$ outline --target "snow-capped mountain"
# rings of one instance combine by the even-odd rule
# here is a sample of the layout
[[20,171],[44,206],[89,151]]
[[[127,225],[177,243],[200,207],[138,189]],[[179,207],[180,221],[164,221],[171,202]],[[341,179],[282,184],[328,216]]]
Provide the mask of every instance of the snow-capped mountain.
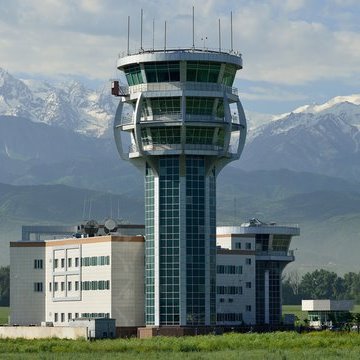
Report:
[[[335,115],[339,115],[343,112],[350,113],[359,116],[360,112],[360,107],[359,109],[360,101],[360,94],[354,94],[349,96],[338,96],[331,99],[327,102],[320,104],[305,105],[298,108],[292,111],[292,113],[309,113],[316,114],[320,113],[324,114],[327,113],[331,113]],[[274,120],[282,119],[291,114],[290,113],[287,113],[274,117]]]
[[70,81],[57,84],[35,80],[19,80],[0,68],[0,115],[8,115],[25,117],[35,122],[40,122],[72,130],[79,133],[89,136],[98,137],[107,137],[109,134],[117,104],[117,100],[111,97],[109,87],[105,85],[96,91],[87,88],[79,82],[74,81]]
[[337,97],[322,105],[307,105],[297,109],[290,113],[276,117],[267,123],[249,131],[244,152],[239,165],[249,170],[262,169],[273,169],[286,168],[298,171],[306,171],[347,178],[358,181],[360,174],[360,94],[346,97]]

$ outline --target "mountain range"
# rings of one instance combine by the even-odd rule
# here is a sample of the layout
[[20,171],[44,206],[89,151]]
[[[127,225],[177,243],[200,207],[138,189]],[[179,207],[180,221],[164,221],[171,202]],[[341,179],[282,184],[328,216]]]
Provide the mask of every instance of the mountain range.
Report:
[[[75,224],[79,221],[93,217],[99,220],[110,216],[121,217],[133,222],[143,222],[143,180],[139,172],[130,164],[120,160],[111,134],[112,121],[117,105],[106,86],[94,91],[75,81],[57,84],[32,80],[19,80],[0,68],[0,263],[8,264],[8,241],[19,238],[21,224],[50,223]],[[247,142],[241,159],[226,167],[219,176],[217,188],[218,224],[238,224],[257,216],[260,220],[284,223],[298,223],[301,229],[301,236],[295,239],[292,246],[297,249],[295,262],[292,266],[304,271],[320,267],[341,272],[359,271],[357,258],[360,248],[360,189],[359,185],[360,163],[359,149],[360,137],[360,95],[337,97],[322,105],[306,105],[287,114],[269,115],[249,114]]]
[[7,72],[0,68],[0,114],[5,115],[21,117],[34,121],[74,131],[88,136],[99,137],[109,137],[109,133],[116,108],[116,101],[110,94],[109,87],[106,83],[96,91],[88,89],[82,84],[74,80],[58,83],[52,83],[36,80],[23,80],[17,79]]
[[321,105],[307,105],[297,109],[290,113],[272,117],[271,121],[262,125],[250,128],[247,138],[246,146],[238,165],[249,170],[286,168],[296,171],[305,171],[339,177],[355,181],[360,180],[360,95],[354,95],[334,98]]

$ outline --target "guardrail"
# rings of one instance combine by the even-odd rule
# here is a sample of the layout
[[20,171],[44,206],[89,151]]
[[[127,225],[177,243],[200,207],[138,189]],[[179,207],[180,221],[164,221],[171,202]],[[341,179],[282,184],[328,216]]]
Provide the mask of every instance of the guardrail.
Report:
[[256,255],[259,256],[278,256],[293,257],[294,255],[294,250],[282,251],[272,251],[268,250],[270,251],[256,251]]
[[[157,151],[176,150],[180,150],[184,149],[185,151],[188,150],[211,151],[215,151],[218,152],[223,150],[224,149],[220,146],[213,145],[197,144],[185,144],[184,146],[181,144],[159,144],[155,145],[144,145],[143,147],[144,151]],[[135,144],[131,144],[129,147],[129,153],[138,152],[139,152],[139,147]]]
[[238,96],[238,90],[236,87],[232,87],[222,84],[215,83],[183,82],[163,82],[161,83],[146,83],[129,86],[128,89],[122,85],[123,91],[127,91],[127,94],[132,94],[140,92],[157,91],[177,91],[182,90],[205,91],[226,92]]
[[[164,112],[164,114],[157,114],[152,116],[143,114],[140,120],[142,122],[161,121],[165,122],[170,121],[181,121],[183,118],[182,112]],[[225,117],[219,117],[211,115],[200,115],[186,114],[184,119],[186,123],[187,122],[225,122]],[[127,114],[122,116],[121,123],[123,125],[128,125],[133,123],[133,114]],[[231,115],[232,120],[232,124],[239,124],[239,119],[237,115]]]
[[118,54],[118,57],[121,58],[128,56],[146,53],[164,53],[178,51],[188,52],[193,53],[193,52],[204,53],[219,53],[241,57],[243,55],[239,51],[231,49],[227,49],[211,48],[205,46],[201,48],[195,47],[168,47],[160,49],[150,48],[142,48],[134,50],[134,49],[127,51],[129,52],[123,51]]

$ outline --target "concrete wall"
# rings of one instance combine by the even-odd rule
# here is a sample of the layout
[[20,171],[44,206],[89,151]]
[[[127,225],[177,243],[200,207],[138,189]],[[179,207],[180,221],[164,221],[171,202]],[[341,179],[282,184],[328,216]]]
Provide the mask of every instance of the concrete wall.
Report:
[[144,299],[144,258],[145,246],[144,241],[140,240],[137,242],[113,242],[112,245],[112,295],[111,317],[116,319],[116,327],[125,327],[144,326],[145,322],[144,315],[145,300]]
[[[54,323],[54,326],[63,326],[68,325],[69,320],[74,319],[76,314],[79,317],[86,313],[109,313],[111,317],[111,293],[112,285],[110,282],[110,290],[81,290],[81,282],[88,281],[111,280],[111,265],[82,266],[78,268],[75,267],[75,258],[98,256],[111,256],[111,244],[110,237],[95,238],[83,239],[60,242],[53,241],[47,243],[46,251],[47,255],[47,285],[46,308],[46,321]],[[54,292],[54,285],[50,293],[49,288],[49,282],[58,282],[58,291]],[[58,258],[58,269],[53,269],[54,258]],[[79,290],[75,292],[75,281],[79,281]],[[61,282],[64,282],[65,286],[64,291],[61,291]],[[65,267],[61,268],[61,260],[64,259]],[[71,291],[68,290],[68,283],[71,282]],[[71,258],[71,267],[68,267],[69,258]],[[55,321],[55,314],[57,314],[57,321]],[[90,243],[85,243],[87,239]],[[98,238],[99,242],[95,242]]]
[[[221,286],[230,287],[242,287],[242,294],[217,294],[216,299],[217,313],[241,313],[245,324],[256,324],[256,311],[255,294],[256,290],[255,275],[255,255],[250,250],[247,255],[245,251],[233,251],[233,255],[230,251],[224,251],[220,254],[218,250],[217,259],[217,266],[221,265],[228,266],[226,265],[242,266],[243,271],[242,274],[221,274],[217,273],[216,282],[217,287]],[[217,322],[218,325],[234,325],[242,323],[240,322],[228,322]],[[251,264],[246,263],[247,258],[251,259]],[[251,283],[251,288],[247,288],[246,283]],[[251,310],[247,307],[250,306]],[[241,252],[245,254],[240,254]]]
[[[11,244],[11,325],[39,325],[44,321],[53,323],[54,327],[68,325],[69,320],[91,314],[94,318],[104,314],[116,319],[116,326],[144,326],[144,240],[142,236],[102,236],[98,237],[76,239],[72,238],[33,242],[15,242]],[[85,290],[80,287],[83,281],[109,281],[111,289]],[[87,266],[81,266],[81,258],[110,256],[110,264],[102,264]],[[43,259],[43,269],[34,269],[34,259]],[[41,292],[34,291],[34,282],[41,282],[43,286]],[[76,267],[75,259],[79,259],[79,263]],[[75,283],[79,284],[79,288],[75,290]],[[57,258],[57,268],[53,267]],[[63,283],[64,289],[60,290]],[[54,289],[57,282],[57,290]]]
[[[45,319],[45,295],[46,291],[45,274],[45,246],[31,246],[31,242],[26,242],[23,248],[11,245],[10,253],[10,324],[23,325],[40,325]],[[43,268],[34,268],[34,259],[43,260]],[[42,283],[43,291],[35,291],[34,287],[34,283]]]
[[87,328],[85,327],[78,328],[62,327],[27,327],[23,326],[9,327],[0,327],[0,338],[19,338],[32,339],[47,338],[72,339],[87,339]]

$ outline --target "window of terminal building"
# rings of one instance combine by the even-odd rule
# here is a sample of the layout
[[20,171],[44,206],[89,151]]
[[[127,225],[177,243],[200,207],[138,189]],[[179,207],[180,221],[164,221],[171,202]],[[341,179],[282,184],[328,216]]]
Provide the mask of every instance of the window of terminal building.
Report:
[[69,322],[72,318],[72,314],[70,313],[68,313],[68,320]]
[[35,259],[34,262],[34,268],[37,269],[42,269],[43,267],[43,260],[41,259]]
[[79,313],[75,313],[75,318],[76,320],[79,316]]
[[221,64],[219,63],[209,62],[191,61],[187,61],[187,82],[203,82],[216,83],[218,80]]
[[242,294],[242,287],[236,286],[217,286],[217,291],[216,289],[217,294],[224,295],[231,295]]
[[55,292],[58,291],[58,282],[54,282],[54,290]]
[[65,322],[65,313],[61,313],[61,322]]
[[54,322],[58,322],[58,313],[54,313]]
[[229,298],[228,301],[229,303],[233,303],[233,298]]
[[131,86],[143,83],[144,82],[142,77],[140,65],[138,64],[130,64],[132,65],[125,66],[124,69],[125,75],[129,86]]
[[245,246],[246,250],[251,250],[251,243],[250,242],[246,242]]
[[147,81],[148,83],[161,82],[175,82],[180,81],[180,62],[148,62],[144,63],[144,67]]
[[43,283],[41,282],[35,282],[34,285],[34,292],[43,292]]
[[63,257],[61,260],[61,268],[64,268],[65,266],[65,260]]
[[79,281],[75,281],[75,291],[78,291],[79,289]]
[[251,305],[246,305],[246,310],[247,312],[251,312],[252,308]]
[[110,313],[81,313],[81,317],[86,318],[110,318]]
[[217,321],[220,322],[236,322],[243,321],[242,313],[217,313]]
[[49,282],[49,290],[51,293],[52,289],[52,284],[53,283]]
[[220,274],[242,274],[242,266],[230,265],[217,265],[217,273]]
[[65,282],[61,282],[61,291],[65,291]]
[[93,290],[109,290],[110,288],[110,281],[108,280],[102,280],[98,281],[83,281],[81,285],[81,289],[84,291]]
[[251,265],[252,261],[251,262],[251,258],[246,258],[246,265]]
[[252,286],[251,282],[246,282],[246,288],[251,288]]
[[269,234],[256,234],[255,238],[256,242],[256,251],[262,251],[267,252],[269,247]]
[[79,258],[77,257],[75,257],[75,267],[79,267]]
[[95,257],[83,257],[81,260],[81,265],[84,266],[93,266],[110,265],[110,256],[97,256],[99,257],[93,256]]
[[54,269],[58,268],[58,259],[54,259]]
[[241,249],[241,242],[236,242],[235,245],[235,249]]
[[72,283],[70,280],[68,283],[68,291],[71,291],[72,289]]
[[72,266],[72,258],[68,258],[68,268],[71,268]]
[[224,298],[220,298],[220,303],[224,303],[225,301],[225,299]]

